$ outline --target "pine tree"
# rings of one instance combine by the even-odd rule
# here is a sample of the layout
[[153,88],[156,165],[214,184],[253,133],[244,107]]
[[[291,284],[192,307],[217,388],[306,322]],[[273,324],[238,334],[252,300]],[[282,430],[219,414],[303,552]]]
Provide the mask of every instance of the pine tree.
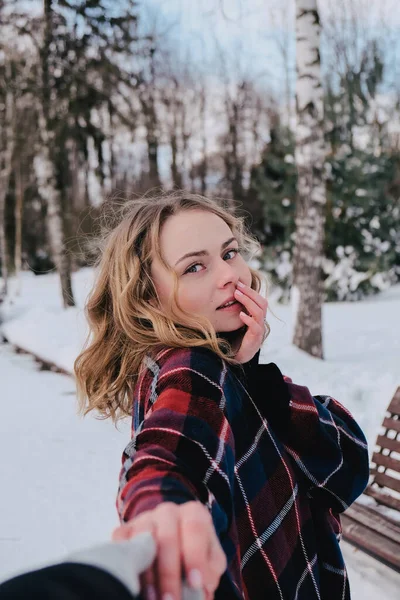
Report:
[[332,171],[328,187],[328,205],[325,254],[327,259],[324,266],[326,277],[325,288],[328,300],[358,300],[399,280],[400,276],[400,177],[400,155],[396,153],[386,152],[378,156],[366,151],[354,150],[349,155],[331,160]]
[[288,293],[291,282],[291,267],[292,237],[294,230],[294,220],[297,174],[294,162],[294,141],[292,132],[288,128],[282,127],[276,115],[270,133],[270,140],[263,153],[261,163],[253,167],[251,174],[247,205],[251,208],[252,218],[252,230],[258,237],[264,249],[264,265],[272,281],[276,287],[281,289],[281,300],[288,300]]
[[[326,293],[329,300],[357,300],[398,280],[400,207],[399,202],[399,153],[389,147],[386,129],[376,116],[376,98],[384,73],[384,62],[382,54],[376,41],[370,41],[361,53],[359,65],[348,69],[340,77],[337,86],[330,80],[325,101],[325,109],[327,128],[327,140],[331,150],[329,158],[330,170],[328,193],[325,251],[327,259],[324,264]],[[359,141],[360,131],[369,142],[360,145]]]
[[[325,110],[326,141],[330,150],[326,163],[328,176],[323,271],[325,300],[356,300],[378,291],[400,279],[400,176],[400,153],[391,149],[385,126],[376,119],[372,108],[383,73],[383,59],[376,44],[371,42],[363,52],[360,67],[341,77],[338,86],[328,81],[324,102]],[[253,168],[250,194],[253,198],[254,214],[263,216],[255,218],[256,232],[265,245],[265,267],[275,283],[281,290],[281,299],[286,300],[292,283],[290,265],[292,258],[292,242],[290,237],[294,227],[292,205],[285,207],[281,204],[283,199],[293,197],[295,184],[289,158],[292,153],[289,134],[274,124],[271,133],[271,140],[264,153],[261,163]],[[369,142],[361,150],[359,142],[360,131]]]

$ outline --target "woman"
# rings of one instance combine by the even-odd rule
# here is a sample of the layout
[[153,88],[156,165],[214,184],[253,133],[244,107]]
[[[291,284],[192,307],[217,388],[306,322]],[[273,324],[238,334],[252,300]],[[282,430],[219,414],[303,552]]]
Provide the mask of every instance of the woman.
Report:
[[212,200],[182,192],[128,202],[120,221],[106,238],[97,278],[86,308],[92,334],[87,347],[75,362],[82,411],[98,410],[105,417],[133,416],[132,439],[124,451],[117,505],[121,521],[113,539],[127,539],[144,531],[152,531],[157,547],[157,557],[141,579],[147,599],[178,600],[181,596],[181,576],[208,598],[328,600],[350,599],[347,575],[339,545],[340,525],[339,514],[361,494],[368,480],[368,454],[364,435],[348,411],[329,396],[312,396],[306,387],[295,385],[274,364],[258,365],[260,348],[269,330],[266,324],[267,301],[261,293],[261,275],[248,265],[257,244],[245,230],[243,220]]

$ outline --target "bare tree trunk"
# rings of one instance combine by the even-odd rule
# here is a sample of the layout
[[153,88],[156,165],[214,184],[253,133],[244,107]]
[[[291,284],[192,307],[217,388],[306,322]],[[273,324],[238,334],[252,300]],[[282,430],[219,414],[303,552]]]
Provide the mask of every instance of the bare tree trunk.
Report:
[[[1,265],[2,287],[0,290],[0,302],[7,296],[8,292],[8,257],[6,240],[5,223],[5,194],[1,188],[0,193],[0,257]],[[1,186],[3,186],[3,181],[1,181]]]
[[146,126],[146,135],[149,171],[149,179],[152,186],[160,187],[161,183],[158,166],[158,143],[157,124],[157,120],[153,98],[148,97],[145,101],[142,97],[142,105]]
[[243,179],[243,166],[239,154],[239,147],[241,131],[242,106],[240,105],[241,99],[241,89],[238,88],[238,97],[230,101],[228,89],[225,102],[228,121],[228,132],[226,138],[226,144],[227,148],[224,155],[226,178],[229,183],[233,200],[240,201],[244,198]]
[[323,129],[323,91],[321,83],[321,70],[319,49],[321,28],[317,6],[317,0],[296,0],[297,74],[297,115],[298,121],[296,131],[296,163],[298,171],[298,188],[296,212],[296,237],[293,260],[293,279],[292,300],[295,310],[295,326],[293,343],[301,349],[316,357],[323,358],[322,329],[322,294],[321,267],[323,252],[326,196],[326,184],[324,174],[324,165],[326,158],[326,150]]
[[142,107],[145,122],[147,147],[149,170],[149,175],[150,185],[154,187],[161,187],[161,182],[159,174],[158,161],[159,126],[158,121],[155,102],[155,75],[154,58],[155,48],[152,46],[150,53],[150,72],[151,76],[149,82],[143,84],[143,90],[139,95],[140,102]]
[[239,142],[240,116],[238,102],[233,102],[233,111],[231,125],[232,161],[233,159],[232,170],[232,190],[234,199],[241,200],[243,197],[244,192],[243,187],[243,172],[242,165],[239,158]]
[[41,139],[41,147],[34,161],[36,175],[40,194],[47,204],[47,222],[50,245],[53,259],[60,277],[62,295],[64,307],[75,306],[72,290],[70,261],[66,251],[63,228],[61,194],[57,186],[55,165],[52,159],[52,151],[54,135],[50,123],[50,96],[49,63],[50,49],[52,41],[52,0],[44,0],[45,32],[43,45],[41,53],[41,79],[42,97],[38,105],[39,127]]
[[202,130],[202,160],[200,166],[201,189],[201,193],[205,195],[207,191],[207,173],[208,169],[207,154],[207,146],[208,148],[207,139],[206,114],[206,90],[204,85],[201,90],[200,105],[201,126]]
[[111,190],[115,190],[117,186],[116,187],[117,171],[118,171],[115,153],[114,142],[115,137],[114,116],[113,104],[109,101],[108,106],[109,129],[108,136],[107,134],[110,156],[110,161],[109,165],[110,173],[110,180]]
[[171,172],[173,184],[175,188],[182,189],[182,177],[178,167],[177,161],[178,149],[178,143],[176,131],[172,131],[171,134],[171,138],[170,140],[172,157],[171,166]]
[[188,105],[182,100],[180,108],[181,108],[180,115],[181,128],[182,150],[181,173],[187,173],[190,169],[191,158],[190,155],[190,140],[193,135],[192,122],[191,118],[188,114]]
[[17,289],[16,293],[19,295],[20,291],[20,275],[22,264],[22,227],[23,205],[25,186],[24,181],[22,164],[19,161],[15,172],[16,184],[15,210],[14,208],[15,228],[15,245],[14,252],[15,274],[17,282]]
[[8,294],[8,256],[6,238],[5,207],[5,201],[9,186],[9,183],[12,170],[12,161],[14,152],[15,140],[14,133],[15,111],[15,99],[11,85],[11,65],[7,62],[6,71],[6,92],[5,105],[4,128],[5,133],[4,138],[5,145],[0,162],[1,169],[0,170],[0,255],[2,271],[3,285],[0,291],[0,299],[2,299]]

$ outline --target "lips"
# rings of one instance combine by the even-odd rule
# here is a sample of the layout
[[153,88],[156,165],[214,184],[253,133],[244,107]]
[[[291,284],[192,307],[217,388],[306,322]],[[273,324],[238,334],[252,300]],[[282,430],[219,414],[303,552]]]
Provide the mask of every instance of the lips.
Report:
[[228,299],[217,308],[217,310],[222,308],[223,307],[227,304],[231,302],[237,302],[236,298],[232,297]]

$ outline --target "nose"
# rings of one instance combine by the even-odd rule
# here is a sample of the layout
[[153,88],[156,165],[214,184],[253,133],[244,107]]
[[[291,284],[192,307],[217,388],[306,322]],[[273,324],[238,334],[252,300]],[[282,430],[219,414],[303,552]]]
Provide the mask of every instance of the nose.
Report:
[[239,279],[239,277],[232,265],[228,262],[221,259],[218,266],[218,276],[217,274],[218,286],[220,288],[225,288],[229,284],[233,284],[235,287]]

